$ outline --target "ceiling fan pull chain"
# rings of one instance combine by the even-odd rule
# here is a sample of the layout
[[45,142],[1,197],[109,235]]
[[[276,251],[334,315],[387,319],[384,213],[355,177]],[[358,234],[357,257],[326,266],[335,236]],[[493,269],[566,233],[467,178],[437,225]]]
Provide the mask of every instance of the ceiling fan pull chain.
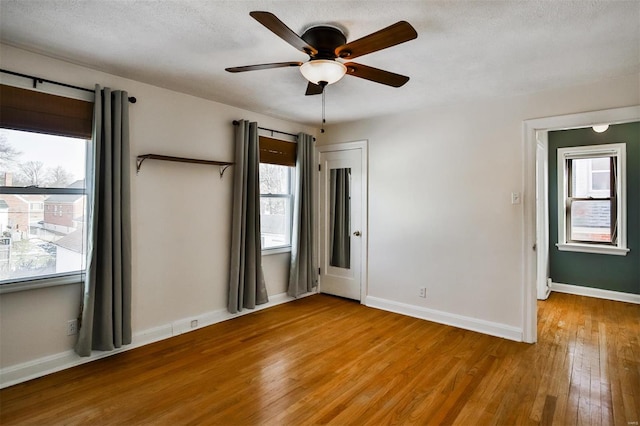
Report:
[[325,99],[326,87],[323,87],[324,90],[322,92],[322,118],[321,133],[323,133],[325,132],[324,127],[325,121],[326,123],[325,116]]

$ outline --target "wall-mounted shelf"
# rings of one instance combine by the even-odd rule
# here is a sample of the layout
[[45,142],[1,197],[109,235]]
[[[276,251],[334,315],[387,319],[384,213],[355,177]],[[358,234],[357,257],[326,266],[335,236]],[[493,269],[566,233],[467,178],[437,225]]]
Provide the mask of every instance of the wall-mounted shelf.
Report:
[[192,163],[210,165],[215,165],[220,166],[220,178],[222,178],[225,171],[228,167],[234,164],[233,162],[227,162],[211,160],[207,160],[187,158],[170,156],[154,154],[146,154],[144,155],[137,156],[136,163],[136,173],[139,173],[143,162],[147,159],[178,162],[188,163]]

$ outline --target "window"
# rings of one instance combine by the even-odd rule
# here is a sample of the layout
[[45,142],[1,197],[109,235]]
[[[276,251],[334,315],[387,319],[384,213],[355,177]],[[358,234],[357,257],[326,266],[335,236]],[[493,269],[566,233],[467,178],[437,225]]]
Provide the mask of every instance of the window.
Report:
[[260,204],[261,238],[262,249],[266,251],[278,252],[278,249],[288,249],[291,245],[292,211],[293,205],[293,174],[295,170],[295,159],[296,147],[295,143],[288,142],[260,136]]
[[262,247],[264,250],[277,248],[288,247],[291,245],[291,233],[292,201],[291,184],[292,167],[270,164],[260,164],[260,205],[261,237]]
[[0,292],[77,282],[86,265],[87,199],[89,195],[86,170],[87,159],[91,152],[90,144],[93,103],[4,85],[0,85]]
[[626,153],[625,144],[602,145],[565,148],[558,149],[558,182],[559,206],[558,249],[565,251],[575,251],[605,254],[625,255],[629,251],[626,246]]
[[87,195],[85,181],[85,162],[88,140],[5,129],[0,129],[1,152],[12,154],[3,156],[0,189],[0,230],[3,239],[0,248],[0,284],[21,280],[55,276],[83,271],[85,264],[86,235],[85,214]]

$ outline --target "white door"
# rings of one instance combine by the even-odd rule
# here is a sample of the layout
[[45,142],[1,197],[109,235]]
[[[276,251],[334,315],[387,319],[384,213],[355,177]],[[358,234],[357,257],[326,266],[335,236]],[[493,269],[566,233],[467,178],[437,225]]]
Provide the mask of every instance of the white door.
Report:
[[[335,146],[321,148],[320,157],[320,287],[321,292],[361,301],[363,297],[363,262],[366,237],[365,233],[366,217],[366,178],[365,147],[360,147],[330,151],[323,151],[322,149],[336,149]],[[353,144],[343,144],[343,146],[353,146]]]

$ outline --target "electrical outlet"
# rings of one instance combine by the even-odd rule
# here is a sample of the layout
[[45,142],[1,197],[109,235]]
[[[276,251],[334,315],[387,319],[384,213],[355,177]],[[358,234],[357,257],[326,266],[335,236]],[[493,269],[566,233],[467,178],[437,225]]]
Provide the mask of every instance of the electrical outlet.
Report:
[[419,290],[419,297],[424,298],[426,298],[426,289],[425,287],[421,287]]
[[74,320],[69,320],[67,323],[67,335],[69,336],[76,335],[78,331],[78,323],[77,319],[72,319]]
[[192,320],[191,320],[190,324],[191,328],[196,328],[198,325],[198,320],[196,319]]

